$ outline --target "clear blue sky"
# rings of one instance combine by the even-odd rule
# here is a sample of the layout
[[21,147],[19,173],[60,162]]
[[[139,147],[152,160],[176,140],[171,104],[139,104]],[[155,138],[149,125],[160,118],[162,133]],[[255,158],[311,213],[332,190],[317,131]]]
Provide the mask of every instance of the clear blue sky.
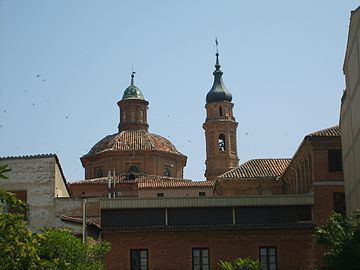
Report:
[[135,66],[136,74],[135,83],[142,91],[149,104],[148,119],[151,132],[169,138],[181,152],[189,157],[184,176],[194,180],[204,180],[205,140],[202,124],[205,119],[205,98],[212,85],[215,60],[215,35],[219,41],[220,58],[225,85],[233,93],[234,113],[238,123],[238,151],[241,163],[253,158],[292,157],[306,134],[338,124],[340,100],[345,83],[342,68],[347,38],[350,14],[358,5],[358,1],[323,0],[289,1],[215,1],[211,0],[195,1],[147,1],[35,0],[0,0],[0,156],[12,156],[47,153],[58,154],[67,181],[84,179],[84,171],[79,160],[95,143],[105,136],[117,132],[119,117],[117,102],[130,82],[131,66]]

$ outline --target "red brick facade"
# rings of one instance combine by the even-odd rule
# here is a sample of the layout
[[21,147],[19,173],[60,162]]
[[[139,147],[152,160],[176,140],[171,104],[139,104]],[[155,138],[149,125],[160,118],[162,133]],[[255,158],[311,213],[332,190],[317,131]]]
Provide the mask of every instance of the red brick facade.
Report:
[[144,232],[140,231],[132,232],[102,232],[102,239],[111,242],[112,247],[111,251],[106,260],[108,270],[130,270],[130,249],[148,249],[148,270],[179,270],[192,269],[192,248],[209,248],[210,269],[214,270],[219,269],[218,264],[220,260],[232,260],[238,257],[249,257],[253,259],[259,259],[259,247],[266,246],[276,247],[277,257],[277,270],[311,270],[315,269],[314,244],[313,229],[309,228],[305,229],[252,229],[193,231],[189,230],[183,231],[150,231]]

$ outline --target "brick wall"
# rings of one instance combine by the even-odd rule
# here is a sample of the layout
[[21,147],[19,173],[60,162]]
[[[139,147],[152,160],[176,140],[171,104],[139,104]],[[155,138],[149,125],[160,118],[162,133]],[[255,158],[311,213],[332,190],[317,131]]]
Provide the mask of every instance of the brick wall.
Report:
[[125,270],[130,268],[130,249],[148,249],[148,270],[179,270],[192,269],[192,248],[209,248],[210,260],[210,270],[220,269],[217,265],[220,260],[232,260],[238,257],[250,257],[254,259],[259,259],[259,246],[275,246],[277,250],[277,256],[278,270],[310,270],[315,269],[313,229],[255,229],[203,231],[149,231],[145,232],[141,231],[131,232],[102,232],[102,239],[110,241],[112,246],[111,251],[106,260],[107,269],[111,270],[120,269]]

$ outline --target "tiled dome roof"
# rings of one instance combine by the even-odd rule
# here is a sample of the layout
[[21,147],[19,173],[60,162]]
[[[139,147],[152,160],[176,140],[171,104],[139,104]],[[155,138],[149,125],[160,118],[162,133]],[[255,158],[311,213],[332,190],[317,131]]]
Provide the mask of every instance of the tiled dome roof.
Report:
[[100,153],[110,151],[137,151],[139,150],[156,151],[172,153],[182,155],[170,141],[162,136],[150,133],[144,130],[125,130],[121,132],[107,136],[94,145],[86,156],[99,154]]

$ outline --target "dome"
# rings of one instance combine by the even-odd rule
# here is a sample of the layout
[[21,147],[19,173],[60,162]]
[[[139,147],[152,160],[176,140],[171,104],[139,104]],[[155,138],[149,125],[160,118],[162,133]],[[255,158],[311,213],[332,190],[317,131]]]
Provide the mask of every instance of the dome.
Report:
[[214,82],[212,87],[208,93],[206,97],[206,101],[207,103],[216,102],[226,101],[231,102],[232,98],[232,94],[227,90],[223,82],[222,77],[223,73],[220,69],[221,66],[220,66],[218,58],[219,54],[217,52],[216,55],[216,63],[215,68],[217,69],[213,72],[214,78]]
[[133,71],[131,75],[131,85],[127,88],[125,90],[123,95],[122,100],[127,99],[136,99],[145,100],[143,95],[141,91],[138,87],[134,85],[134,76],[135,72]]
[[150,133],[144,130],[125,130],[121,132],[107,136],[94,145],[86,156],[96,155],[104,152],[113,151],[142,151],[140,150],[165,152],[175,154],[182,155],[170,141],[162,136]]
[[122,98],[123,100],[126,99],[137,99],[144,100],[144,97],[142,93],[139,88],[132,84],[125,90]]

